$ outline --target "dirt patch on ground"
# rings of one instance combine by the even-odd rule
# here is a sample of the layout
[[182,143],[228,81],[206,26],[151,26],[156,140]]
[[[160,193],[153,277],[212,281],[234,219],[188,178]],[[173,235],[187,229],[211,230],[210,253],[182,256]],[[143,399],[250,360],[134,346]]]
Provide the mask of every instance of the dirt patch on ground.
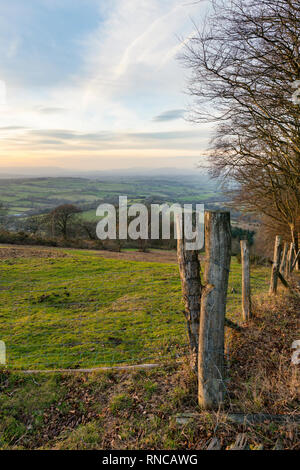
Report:
[[[168,263],[177,263],[176,251],[155,250],[144,253],[145,252],[133,251],[115,252],[104,250],[91,250],[91,253],[104,258],[111,259],[145,262]],[[68,251],[71,249],[65,248],[57,248],[24,246],[20,245],[0,245],[0,259],[19,258],[29,258],[33,257],[42,258],[55,258],[68,256]]]
[[59,258],[69,256],[64,251],[60,250],[39,247],[19,246],[0,246],[0,259],[4,260],[8,259],[25,258],[30,258],[34,257],[41,258]]

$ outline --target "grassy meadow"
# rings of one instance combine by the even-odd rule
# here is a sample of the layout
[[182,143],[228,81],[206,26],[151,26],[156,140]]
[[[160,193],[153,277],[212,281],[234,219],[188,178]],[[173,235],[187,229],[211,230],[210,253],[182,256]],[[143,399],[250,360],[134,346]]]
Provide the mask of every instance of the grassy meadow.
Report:
[[[178,268],[176,264],[154,263],[102,258],[96,252],[76,250],[53,250],[56,255],[52,257],[21,257],[0,259],[0,339],[6,343],[8,366],[15,369],[77,368],[107,365],[132,364],[179,356],[186,350],[187,340]],[[241,267],[233,256],[229,283],[228,318],[240,323]],[[253,294],[266,291],[270,269],[256,266],[252,271]]]

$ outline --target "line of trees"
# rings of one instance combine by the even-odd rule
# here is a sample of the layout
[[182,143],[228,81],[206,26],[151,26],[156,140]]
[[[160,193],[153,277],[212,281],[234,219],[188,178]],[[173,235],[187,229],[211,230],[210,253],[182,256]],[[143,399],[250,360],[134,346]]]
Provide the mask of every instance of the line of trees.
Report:
[[212,0],[213,10],[202,29],[196,28],[195,34],[187,44],[182,60],[191,73],[188,91],[194,99],[190,119],[196,123],[211,122],[218,123],[209,149],[213,176],[223,176],[238,209],[261,215],[264,224],[268,229],[288,237],[294,242],[297,252],[299,248],[298,234],[300,230],[300,107],[296,88],[300,83],[300,0]]
[[[149,248],[172,249],[176,249],[177,241],[174,236],[175,232],[174,221],[170,220],[170,239],[163,239],[163,235],[162,214],[160,214],[159,231],[159,238],[156,240],[146,240],[142,239],[134,240],[123,240],[117,238],[116,240],[98,240],[96,230],[97,220],[91,220],[87,219],[82,216],[82,209],[77,206],[70,204],[62,204],[45,214],[37,215],[19,219],[15,223],[16,225],[13,230],[9,229],[10,223],[5,216],[2,221],[0,216],[0,243],[4,243],[58,246],[101,249],[106,249],[116,251],[120,251],[124,248],[133,248],[146,252]],[[239,240],[247,238],[251,246],[253,243],[254,232],[240,228],[232,227],[232,234],[233,242],[232,247],[233,253],[239,252]],[[151,217],[149,217],[148,224],[148,233],[151,234]],[[118,206],[116,206],[117,220],[117,234],[119,233],[118,224],[119,220],[118,213]],[[135,217],[128,217],[128,226],[134,218]],[[3,210],[3,214],[6,212],[2,203]],[[150,205],[147,212],[151,213]]]
[[[146,251],[150,248],[175,249],[176,245],[174,224],[171,220],[170,232],[171,236],[169,241],[162,238],[162,219],[160,225],[160,236],[158,240],[122,240],[117,238],[116,240],[99,240],[96,232],[97,220],[91,220],[87,219],[81,215],[83,209],[71,204],[62,204],[45,214],[36,215],[20,219],[14,222],[15,226],[13,230],[10,229],[10,223],[2,223],[0,218],[0,242],[4,243],[25,244],[35,244],[67,246],[87,248],[107,249],[120,252],[122,248],[136,248],[142,251]],[[148,227],[149,234],[151,231],[151,223],[149,218]],[[132,221],[133,217],[128,217],[128,224]],[[117,218],[118,225],[118,206],[116,206]]]

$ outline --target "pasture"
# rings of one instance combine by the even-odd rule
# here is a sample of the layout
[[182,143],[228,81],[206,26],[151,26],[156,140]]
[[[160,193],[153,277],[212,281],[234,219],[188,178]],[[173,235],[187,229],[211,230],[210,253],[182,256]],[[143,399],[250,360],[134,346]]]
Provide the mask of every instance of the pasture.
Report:
[[[187,340],[180,282],[177,264],[167,259],[165,263],[138,261],[127,259],[109,259],[109,252],[106,259],[92,251],[51,249],[23,256],[11,256],[9,247],[2,247],[0,263],[0,339],[6,343],[8,366],[15,369],[39,369],[97,367],[105,365],[135,364],[146,362],[156,362],[164,358],[178,358],[187,350]],[[227,317],[237,322],[241,321],[240,305],[241,291],[241,267],[233,256],[231,264]],[[263,292],[267,289],[270,269],[263,267],[253,267],[252,272],[252,294]]]

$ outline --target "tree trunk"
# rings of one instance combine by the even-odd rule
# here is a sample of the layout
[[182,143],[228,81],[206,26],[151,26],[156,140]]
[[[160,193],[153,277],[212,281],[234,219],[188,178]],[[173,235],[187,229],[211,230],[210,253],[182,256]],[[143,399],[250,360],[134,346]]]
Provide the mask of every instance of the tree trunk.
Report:
[[280,268],[280,264],[282,251],[282,240],[281,236],[276,236],[275,242],[274,253],[272,269],[270,286],[269,293],[270,294],[276,294],[277,292],[278,278],[278,273]]
[[[297,231],[296,230],[294,225],[291,225],[290,228],[291,230],[291,234],[292,242],[294,245],[294,249],[296,254],[298,253],[299,247],[299,235]],[[296,263],[295,270],[298,271],[300,270],[300,259],[298,259],[298,261]]]
[[224,378],[224,329],[228,283],[231,254],[231,237],[230,216],[230,212],[205,212],[205,251],[206,255],[205,272],[205,287],[202,293],[200,321],[198,369],[198,396],[199,404],[203,409],[217,408],[224,400],[225,391]]

